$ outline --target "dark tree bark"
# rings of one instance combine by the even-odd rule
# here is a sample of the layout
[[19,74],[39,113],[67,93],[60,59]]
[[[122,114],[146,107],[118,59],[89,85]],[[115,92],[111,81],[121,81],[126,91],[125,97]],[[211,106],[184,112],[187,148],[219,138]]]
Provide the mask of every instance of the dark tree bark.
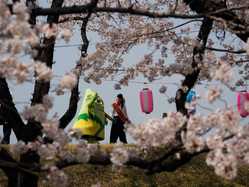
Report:
[[[39,53],[38,57],[36,59],[44,63],[49,67],[52,68],[53,62],[54,48],[56,37],[53,37],[49,38],[44,38],[44,40],[42,44],[41,45],[45,47],[41,47]],[[31,101],[31,104],[34,105],[38,103],[41,103],[43,98],[46,94],[48,94],[50,87],[50,81],[45,82],[45,81],[36,80],[35,82],[35,86],[33,94],[33,97]],[[53,16],[48,16],[47,21],[47,23],[51,24],[56,23],[54,24],[58,23],[59,19],[59,15],[54,15],[56,16],[51,15]],[[58,8],[62,7],[64,0],[54,0],[52,3],[51,9],[52,8]]]
[[30,12],[30,17],[29,22],[31,25],[35,25],[36,23],[36,16],[32,14],[32,9],[35,8],[36,8],[36,0],[26,0],[26,6],[29,8]]
[[[39,55],[36,59],[44,63],[49,67],[52,68],[54,52],[54,48],[56,39],[56,37],[52,37],[50,38],[45,38],[43,42],[42,46],[46,46],[41,48],[40,47]],[[49,93],[50,85],[50,81],[46,82],[37,80],[36,79],[34,88],[33,97],[31,101],[31,105],[34,105],[42,102],[43,97]],[[27,129],[30,129],[30,134],[32,134],[32,137],[26,141],[31,141],[37,138],[37,136],[41,135],[41,132],[42,128],[40,122],[38,122],[33,119],[32,119],[28,121],[27,125]],[[21,179],[20,181],[22,186],[29,186],[36,187],[38,184],[38,178],[39,177],[28,174],[23,173],[19,175]],[[30,151],[28,151],[28,152],[22,155],[21,154],[21,159],[20,161],[24,163],[31,164],[39,163],[39,156],[36,152]],[[55,16],[48,16],[47,21],[48,24],[58,23],[59,19],[59,15]],[[51,8],[55,8],[62,7],[64,0],[53,0],[51,7]],[[31,13],[31,18],[30,22],[36,23],[35,22],[35,15],[34,17]]]
[[[239,18],[233,11],[227,10],[228,11],[223,11],[219,13],[211,14],[213,16],[217,18],[222,18],[227,23],[228,29],[230,29],[232,33],[236,34],[242,41],[246,42],[249,36],[249,28],[248,30],[249,24],[244,20]],[[209,14],[210,12],[214,12],[218,10],[225,9],[227,8],[226,1],[224,0],[184,0],[185,3],[190,6],[191,10],[199,14]]]
[[[12,187],[10,186],[16,187],[18,183],[17,178],[17,171],[14,170],[8,167],[5,167],[1,166],[1,168],[5,173],[8,178],[8,187]],[[2,149],[0,151],[0,156],[1,160],[7,161],[15,163],[15,161],[9,154],[6,150]]]
[[193,52],[193,56],[192,67],[193,69],[191,73],[185,76],[185,78],[182,83],[182,87],[177,90],[175,99],[176,107],[177,111],[182,113],[184,115],[188,116],[188,114],[187,110],[185,106],[186,97],[188,93],[193,87],[195,84],[197,80],[199,75],[200,69],[198,66],[198,62],[202,60],[205,49],[206,44],[208,37],[209,34],[212,28],[213,20],[209,18],[205,17],[207,18],[204,18],[198,35],[198,38],[201,43],[201,47],[194,47]]
[[[54,50],[54,48],[56,37],[52,37],[50,38],[44,38],[43,43],[40,45],[44,47],[40,47],[38,51],[38,55],[35,60],[38,60],[45,64],[52,69]],[[34,105],[42,102],[43,97],[49,93],[50,85],[50,81],[47,82],[43,81],[37,80],[36,79],[33,93],[33,97],[31,101],[31,105]],[[35,121],[34,119],[29,119],[26,128],[31,131],[30,132],[31,135],[27,141],[32,141],[37,138],[37,136],[41,135],[41,132],[42,128],[40,122]],[[55,16],[48,16],[47,21],[48,24],[58,23],[59,18],[59,14]],[[62,7],[64,0],[53,0],[51,7],[51,8],[55,8]],[[33,22],[35,22],[34,16],[32,21]]]
[[[9,91],[7,83],[5,79],[1,77],[0,82],[0,98],[1,108],[0,106],[1,113],[4,113],[4,117],[10,126],[13,130],[18,140],[22,140],[26,142],[34,140],[37,136],[41,134],[41,127],[40,123],[33,120],[28,121],[28,125],[24,125],[24,124],[13,102],[12,97]],[[38,186],[38,177],[30,174],[17,172],[15,169],[7,170],[3,168],[8,178],[8,186],[12,187],[17,186]],[[48,39],[44,39],[43,45],[47,46],[40,49],[38,58],[36,59],[46,63],[47,66],[52,67],[53,59],[54,48],[55,38]],[[36,81],[33,95],[32,104],[33,105],[41,102],[44,95],[48,94],[50,82]],[[22,155],[20,161],[23,163],[32,164],[39,163],[39,156],[34,152],[29,152]],[[57,16],[48,16],[47,23],[58,23],[59,15]],[[53,0],[51,8],[61,7],[63,3],[63,0]],[[35,24],[35,17],[31,15],[30,23]],[[0,158],[4,160],[9,159],[6,155],[1,155],[0,153]]]
[[[63,129],[67,127],[67,125],[71,122],[75,115],[77,111],[77,106],[79,99],[79,81],[82,69],[81,62],[79,62],[76,66],[75,71],[76,69],[77,77],[77,82],[74,88],[72,89],[69,104],[69,106],[67,110],[64,114],[60,119],[59,123],[59,127]],[[90,8],[88,15],[84,18],[83,19],[81,27],[81,36],[83,44],[81,50],[81,57],[79,58],[84,58],[87,56],[87,52],[89,44],[89,40],[88,40],[86,31],[87,27],[87,24],[92,13],[92,9],[97,6],[97,4],[98,0],[93,0],[95,1],[91,1],[94,3],[94,7],[93,5],[91,10]]]
[[25,139],[25,135],[23,132],[23,131],[25,127],[24,123],[21,118],[16,108],[14,103],[6,80],[4,79],[6,78],[0,78],[0,113],[2,118],[6,124],[4,125],[7,127],[12,128],[18,140],[20,140]]
[[[195,46],[193,53],[193,60],[192,65],[193,69],[192,73],[186,75],[181,88],[177,90],[175,99],[177,111],[181,112],[182,114],[187,115],[187,110],[185,106],[186,97],[189,91],[195,84],[198,78],[200,70],[198,67],[198,61],[196,64],[195,57],[198,55],[199,60],[202,60],[202,56],[203,56],[207,39],[212,27],[212,18],[205,17],[203,22],[199,33],[198,38],[202,43],[202,47],[200,49]],[[224,11],[224,12],[211,15],[215,17],[220,18],[226,21],[229,29],[234,33],[242,40],[246,42],[249,36],[248,25],[244,20],[239,19],[237,15],[231,11]],[[225,1],[221,0],[207,0],[209,1],[203,0],[184,0],[185,3],[189,5],[191,9],[199,14],[207,14],[214,11],[227,8]]]
[[[28,173],[20,173],[19,171],[18,175],[19,179],[19,183],[21,187],[25,187],[27,186],[34,187],[38,186],[38,181],[39,177]],[[25,165],[29,166],[38,165],[40,162],[40,158],[38,154],[36,152],[32,151],[28,151],[28,152],[22,155],[21,154],[20,162]],[[32,169],[32,166],[31,168],[28,169]],[[7,179],[10,180],[10,178]]]

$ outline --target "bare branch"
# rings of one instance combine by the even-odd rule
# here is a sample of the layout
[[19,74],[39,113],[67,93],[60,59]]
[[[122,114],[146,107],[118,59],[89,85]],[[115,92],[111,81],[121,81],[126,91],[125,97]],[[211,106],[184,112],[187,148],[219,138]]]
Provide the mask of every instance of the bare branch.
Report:
[[[198,0],[193,2],[188,0],[183,1],[190,5],[191,10],[192,10],[196,12],[200,15],[205,15],[211,19],[221,19],[225,21],[227,26],[231,31],[232,33],[236,34],[239,38],[245,42],[246,42],[248,37],[249,37],[248,24],[242,19],[237,16],[233,11],[238,10],[244,10],[249,8],[249,5],[232,7],[231,8],[227,8],[225,1],[210,0],[208,1]],[[244,26],[244,28],[241,27]]]
[[[96,12],[109,13],[119,13],[133,15],[150,17],[151,18],[175,18],[186,19],[201,18],[204,16],[200,15],[190,15],[182,14],[166,13],[152,12],[144,10],[140,10],[131,8],[124,8],[104,7],[97,7],[92,11]],[[91,8],[91,3],[88,4],[79,6],[75,6],[59,8],[38,8],[32,9],[32,14],[36,16],[58,15],[78,14],[83,14],[88,13],[90,8]]]
[[[180,14],[170,13],[153,12],[145,10],[134,9],[129,7],[128,8],[116,7],[98,7],[94,8],[93,12],[112,13],[119,13],[132,15],[143,16],[154,18],[172,18],[189,19],[207,17],[220,15],[221,13],[234,11],[235,10],[241,10],[248,9],[249,5],[245,5],[247,6],[240,6],[228,8],[224,7],[214,11],[210,11],[210,12],[206,11],[197,15]],[[89,11],[93,5],[92,1],[90,4],[75,6],[77,5],[67,7],[57,8],[36,8],[32,9],[32,14],[36,16],[57,15],[77,14],[81,14],[88,13]]]
[[[69,106],[67,110],[63,116],[60,119],[59,127],[61,128],[65,128],[68,125],[75,115],[77,111],[77,106],[79,99],[79,91],[78,89],[79,85],[79,81],[82,69],[80,62],[77,64],[75,70],[76,70],[77,78],[77,82],[74,88],[72,89],[69,104]],[[89,43],[86,32],[87,24],[92,13],[91,9],[90,11],[86,17],[83,20],[81,28],[81,35],[83,43],[81,50],[81,58],[82,58],[86,57],[87,53],[87,48],[88,50]],[[98,0],[94,0],[92,1],[96,7]],[[94,8],[93,6],[92,9]]]
[[63,23],[71,21],[83,21],[84,19],[84,17],[80,16],[75,16],[73,17],[67,17],[63,19],[59,20],[59,23]]
[[192,73],[188,74],[185,78],[180,89],[177,90],[175,99],[176,107],[177,111],[178,111],[187,116],[189,115],[185,106],[186,97],[188,93],[192,88],[196,82],[198,78],[200,70],[198,67],[198,62],[201,61],[202,61],[205,48],[206,44],[209,34],[211,31],[213,23],[213,20],[210,19],[206,17],[204,19],[199,32],[198,37],[199,41],[201,42],[201,46],[199,47],[194,47],[193,54],[193,58],[192,67],[193,69]]
[[217,48],[205,47],[205,49],[214,51],[219,52],[231,53],[236,54],[241,54],[246,53],[246,51],[242,49],[240,50],[235,51],[233,50],[221,49]]

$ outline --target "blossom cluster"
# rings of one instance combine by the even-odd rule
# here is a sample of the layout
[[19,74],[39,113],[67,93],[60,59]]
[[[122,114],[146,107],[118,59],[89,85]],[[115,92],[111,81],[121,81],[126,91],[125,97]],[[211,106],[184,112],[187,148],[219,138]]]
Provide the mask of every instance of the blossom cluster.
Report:
[[111,159],[112,163],[118,166],[121,166],[125,164],[129,159],[129,153],[125,147],[121,145],[122,146],[117,146],[113,148],[111,155]]
[[158,147],[161,145],[170,145],[176,142],[176,134],[186,121],[186,117],[185,117],[180,113],[174,113],[170,112],[169,114],[168,112],[168,117],[163,119],[151,119],[144,123],[138,126],[129,125],[127,129],[127,131],[140,147]]
[[[44,35],[45,38],[56,37],[64,39],[65,41],[69,41],[73,33],[68,29],[59,28],[54,24],[48,24],[31,26],[28,21],[30,17],[28,9],[23,1],[19,1],[13,5],[13,13],[12,15],[8,7],[4,2],[0,2],[0,30],[1,34],[0,39],[1,44],[0,49],[0,76],[10,79],[16,80],[17,83],[22,83],[31,80],[32,72],[35,72],[35,76],[37,80],[46,81],[50,81],[52,78],[52,72],[51,68],[46,66],[45,62],[40,62],[32,61],[28,63],[26,62],[22,62],[21,57],[30,55],[31,57],[35,57],[37,54],[37,47],[41,39],[40,37],[40,33]],[[62,85],[67,88],[67,85]]]
[[75,86],[77,83],[77,77],[75,73],[71,72],[63,76],[59,83],[58,88],[57,86],[56,91],[57,95],[59,95],[63,94],[65,89],[72,90]]
[[[128,85],[130,79],[134,79],[142,74],[150,82],[161,76],[169,76],[175,73],[185,75],[192,72],[193,47],[199,48],[201,43],[194,39],[192,34],[199,25],[194,23],[181,28],[176,28],[176,23],[171,20],[154,19],[150,20],[141,16],[120,16],[121,14],[112,14],[103,13],[99,17],[98,13],[89,19],[88,30],[94,32],[100,37],[100,41],[96,44],[94,52],[79,61],[84,73],[86,82],[93,81],[97,84],[101,84],[103,78],[112,77],[119,73],[119,69],[126,68],[115,88],[120,89],[122,85]],[[162,146],[173,146],[178,140],[181,131],[181,140],[185,149],[191,153],[200,152],[204,150],[209,150],[207,157],[207,164],[213,166],[217,174],[232,180],[236,176],[239,160],[249,164],[249,127],[239,125],[239,114],[231,109],[217,111],[205,116],[193,115],[188,119],[179,113],[169,113],[165,119],[152,119],[138,126],[133,125],[127,126],[127,131],[135,141],[135,144],[145,150]],[[30,17],[29,12],[23,1],[13,4],[13,14],[2,0],[0,3],[0,76],[10,79],[14,79],[18,83],[27,82],[34,73],[36,80],[43,82],[50,81],[53,77],[52,69],[43,62],[33,60],[27,64],[20,58],[24,55],[34,59],[38,54],[37,47],[46,48],[47,46],[40,45],[40,41],[52,39],[63,39],[68,43],[73,35],[72,28],[62,24],[44,24],[30,25],[28,21]],[[80,137],[75,133],[67,133],[59,128],[59,122],[57,118],[48,119],[48,112],[53,107],[52,100],[49,96],[44,96],[42,103],[25,108],[22,115],[25,120],[33,119],[41,123],[43,135],[33,142],[25,143],[21,141],[11,147],[11,153],[22,154],[30,150],[37,151],[41,159],[46,165],[42,168],[48,172],[47,180],[55,185],[65,186],[67,178],[65,174],[54,165],[53,161],[58,159],[73,162],[87,163],[94,156],[107,153],[102,152],[97,144],[88,144],[84,141],[79,141],[73,152],[68,150],[68,144],[72,142],[72,135],[76,135],[78,141]],[[242,58],[229,53],[219,56],[210,51],[204,55],[204,59],[201,63],[198,58],[193,59],[199,62],[197,66],[201,68],[200,79],[209,80],[213,78],[226,84],[231,80],[233,67],[238,59]],[[176,5],[175,1],[164,0],[148,1],[108,0],[99,2],[98,7],[121,8],[128,8],[159,13],[185,13],[189,15],[189,8],[181,1]],[[131,151],[122,145],[117,145],[110,154],[110,159],[114,164],[119,166],[125,164],[133,156],[139,155],[135,150]],[[79,75],[73,71],[62,77],[56,90],[57,94],[63,94],[65,89],[72,90],[77,83]],[[151,50],[138,61],[131,62],[124,66],[124,58],[134,47],[148,45]],[[222,94],[219,88],[211,88],[208,92],[208,99],[211,103]],[[66,0],[63,5],[68,6],[90,3],[90,0],[76,0],[72,1]],[[235,11],[238,16],[248,23],[248,10]],[[224,37],[218,37],[220,29],[225,23],[220,23],[218,19],[215,28],[217,40],[222,41]],[[240,4],[248,5],[248,1],[228,0],[228,7]],[[228,45],[229,40],[221,44],[225,49],[232,50],[237,49],[235,45]],[[215,45],[212,37],[208,42],[209,49]],[[167,92],[167,87],[163,86],[158,90],[162,93]],[[248,56],[249,52],[249,41],[245,47]],[[44,143],[46,138],[52,141],[52,143]],[[249,110],[248,102],[244,107]],[[174,64],[168,59],[174,59]],[[245,64],[245,70],[249,69]],[[249,75],[243,79],[249,79]],[[171,97],[170,102],[175,101]],[[186,127],[186,131],[181,130]]]
[[[139,147],[143,147],[149,149],[153,147],[172,146],[176,141],[176,133],[181,131],[181,136],[182,142],[186,150],[191,153],[199,152],[209,150],[207,157],[207,164],[214,167],[215,173],[228,179],[232,179],[236,177],[238,164],[240,161],[248,163],[249,147],[248,138],[249,128],[246,126],[241,126],[239,123],[239,114],[231,109],[226,110],[219,110],[206,116],[192,115],[187,121],[181,114],[175,113],[169,113],[167,117],[163,119],[157,119],[149,120],[148,122],[138,126],[129,125],[127,131],[134,139]],[[117,158],[123,158],[126,153],[119,150]],[[182,132],[180,129],[185,123],[187,130]]]

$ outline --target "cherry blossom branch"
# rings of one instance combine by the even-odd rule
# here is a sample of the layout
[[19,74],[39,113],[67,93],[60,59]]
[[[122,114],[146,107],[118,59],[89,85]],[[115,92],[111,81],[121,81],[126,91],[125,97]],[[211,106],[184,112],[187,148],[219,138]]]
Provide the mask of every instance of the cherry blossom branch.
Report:
[[60,20],[59,19],[59,23],[64,23],[70,21],[83,21],[85,18],[81,16],[76,16],[72,17],[67,17]]
[[[64,115],[60,118],[59,123],[59,127],[64,129],[71,121],[74,117],[77,111],[77,106],[79,99],[79,81],[82,69],[82,68],[80,61],[78,65],[77,63],[75,70],[76,70],[77,77],[77,81],[75,87],[72,89],[68,108]],[[81,28],[81,35],[83,43],[81,50],[81,58],[82,58],[86,57],[87,51],[89,44],[89,43],[86,32],[87,24],[92,13],[91,9],[90,11],[86,17],[83,20]],[[94,0],[95,4],[96,7],[98,0]],[[93,6],[92,8],[94,8]]]
[[[22,174],[30,176],[35,176],[36,179],[38,179],[38,174],[32,170],[35,168],[37,168],[37,166],[33,167],[33,165],[31,166],[27,165],[24,163],[19,162],[15,161],[6,149],[1,147],[0,150],[0,167],[4,172],[8,178],[8,186],[17,186],[18,176],[20,174]],[[31,180],[30,177],[29,179]]]
[[203,55],[205,50],[205,46],[207,41],[207,39],[212,28],[213,22],[212,20],[208,18],[204,18],[203,22],[200,28],[200,30],[198,36],[199,41],[201,42],[201,46],[198,46],[194,47],[193,53],[193,57],[192,66],[193,70],[190,74],[186,75],[184,81],[182,82],[182,86],[181,88],[177,90],[175,99],[176,107],[177,111],[178,111],[187,116],[189,115],[185,106],[186,97],[188,93],[192,88],[196,82],[198,78],[200,70],[197,66],[198,65],[198,61],[202,61]]
[[[155,172],[155,168],[156,168],[168,159],[173,155],[180,152],[180,151],[184,150],[184,146],[183,148],[182,143],[179,139],[179,141],[167,148],[168,149],[162,156],[158,158],[153,160],[146,163],[142,163],[141,165],[141,161],[137,163],[132,160],[128,162],[128,164],[132,164],[136,166],[145,167],[144,169],[148,169],[151,172]],[[173,168],[172,167],[171,165],[170,168],[168,163],[168,167],[165,167],[165,171],[169,171]],[[180,160],[179,158],[178,160]]]
[[[194,20],[190,20],[183,23],[167,29],[164,29],[156,31],[146,33],[133,36],[135,37],[130,39],[132,40],[136,40],[140,38],[140,37],[147,36],[157,37],[162,35],[154,35],[157,34],[163,34],[170,31],[181,27],[188,24],[195,22],[202,22],[202,20],[200,19],[192,19]],[[84,18],[82,17],[72,17],[72,19],[68,17],[68,18],[63,19],[61,23],[74,20],[74,19],[80,21],[84,20]],[[134,41],[130,41],[116,42],[114,41],[113,45],[118,46],[119,46],[131,43],[131,42],[135,42]],[[74,45],[66,45],[54,46],[57,47],[66,47],[81,46],[80,44],[76,44]],[[46,47],[50,45],[51,44],[45,44],[47,45],[43,47]],[[96,29],[95,31],[100,31]]]
[[249,59],[243,59],[245,60],[240,60],[234,62],[237,64],[248,62],[249,62]]
[[229,11],[244,10],[249,8],[249,5],[242,5],[244,6],[240,6],[228,8],[226,7],[216,10],[215,11],[204,14],[200,14],[203,15],[204,15],[208,17],[209,16],[213,15],[217,15],[221,13],[223,13]]
[[[37,60],[41,62],[46,64],[47,67],[52,68],[53,61],[54,49],[56,38],[57,37],[51,37],[49,38],[44,38],[42,46],[43,45],[47,46],[45,45],[50,44],[45,48],[38,48],[38,54],[35,60]],[[50,81],[36,80],[35,83],[34,87],[33,96],[31,100],[31,105],[34,105],[42,102],[43,97],[49,93],[50,85]],[[34,119],[29,119],[27,125],[26,124],[26,129],[31,131],[26,133],[32,135],[25,141],[31,141],[37,138],[37,136],[41,135],[41,132],[42,128],[40,122],[38,122]],[[58,23],[59,17],[59,15],[51,15],[47,17],[47,23],[51,24],[54,23]],[[62,7],[64,0],[53,0],[51,7],[54,8],[58,7]]]
[[[177,14],[171,13],[166,13],[152,12],[144,10],[140,10],[131,8],[124,8],[104,7],[97,7],[92,11],[96,12],[109,13],[119,13],[132,15],[143,16],[154,18],[175,18],[188,19],[197,18],[201,18],[204,16],[194,15]],[[88,4],[79,6],[74,5],[74,6],[58,8],[36,8],[32,9],[32,14],[36,16],[58,15],[78,14],[83,14],[88,13],[92,6],[92,2]]]
[[139,16],[145,16],[151,18],[168,18],[185,19],[201,18],[204,16],[202,15],[191,15],[183,14],[167,13],[153,12],[145,10],[133,9],[132,7],[130,8],[123,8],[105,7],[98,7],[94,10],[97,12],[108,13],[119,13],[132,15]]
[[[53,63],[54,47],[56,38],[54,37],[50,37],[52,38],[45,38],[43,44],[41,44],[47,46],[47,47],[45,48],[40,48],[39,52],[39,56],[36,59],[44,63],[49,67],[51,68]],[[31,103],[31,105],[38,104],[36,103],[41,103],[44,95],[48,94],[50,87],[50,81],[45,82],[43,81],[36,80],[34,89],[33,96]],[[59,19],[59,15],[49,15],[47,19],[47,23],[58,23]],[[63,1],[64,0],[54,0],[51,7],[54,8],[62,7]],[[47,45],[48,44],[49,44],[48,46]]]
[[38,176],[38,173],[34,172],[33,171],[20,166],[18,163],[14,162],[7,161],[5,160],[1,160],[0,158],[0,168],[6,168],[22,172],[28,174]]
[[205,47],[205,49],[219,52],[231,53],[236,54],[241,54],[246,53],[246,51],[242,49],[240,50],[235,51],[233,50],[221,49],[217,48]]
[[167,159],[168,160],[165,160],[160,163],[155,164],[152,168],[150,168],[149,172],[152,173],[156,173],[164,171],[174,171],[178,168],[189,162],[189,161],[195,157],[204,153],[208,153],[210,150],[207,148],[205,148],[200,151],[192,153],[187,152],[185,149],[180,150],[174,154],[170,155]]
[[71,94],[69,102],[69,105],[67,110],[59,120],[59,128],[65,129],[67,126],[71,121],[74,117],[77,111],[77,106],[79,99],[79,82],[80,76],[82,69],[81,65],[79,64],[77,64],[75,68],[76,75],[77,79],[76,84],[72,90],[71,89]]
[[[198,19],[193,19],[195,20],[191,20],[175,26],[173,27],[167,28],[169,29],[164,29],[160,30],[147,33],[141,34],[134,36],[135,37],[131,39],[134,40],[136,40],[140,38],[138,37],[148,36],[152,35],[153,36],[156,34],[162,34],[166,32],[168,32],[172,30],[174,30],[188,24],[195,22],[202,22],[202,20]],[[125,42],[114,43],[115,46],[117,46],[125,44],[129,44],[129,41]],[[157,37],[159,36],[154,36]]]
[[[191,10],[196,12],[200,15],[204,14],[212,19],[216,19],[218,18],[224,20],[227,27],[242,40],[246,43],[248,36],[249,38],[249,32],[247,28],[247,25],[243,19],[238,17],[233,11],[236,10],[248,9],[249,5],[227,8],[226,3],[223,1],[209,0],[204,2],[200,0],[195,1],[195,4],[188,0],[184,0],[184,2],[190,6]],[[245,27],[243,30],[240,25],[244,25]]]
[[[126,163],[123,164],[129,166],[134,166],[147,170],[148,173],[154,173],[164,171],[173,171],[186,163],[196,156],[209,151],[210,150],[206,147],[199,151],[191,153],[187,152],[185,148],[181,145],[183,144],[179,142],[179,144],[172,145],[168,147],[164,148],[161,148],[160,156],[157,155],[158,158],[152,159],[144,158],[140,156],[135,154],[135,155],[130,154],[128,159]],[[111,154],[105,152],[97,151],[96,154],[91,156],[89,161],[87,163],[94,165],[107,165],[112,164],[111,158]],[[75,161],[59,160],[55,165],[60,169],[62,169],[66,167],[78,164],[80,164],[79,162]],[[134,152],[132,150],[137,148],[134,146],[130,148],[130,152]],[[129,147],[124,146],[124,149],[129,149]],[[152,150],[150,152],[153,156]],[[157,153],[157,151],[154,152]]]
[[[127,8],[119,7],[98,7],[94,8],[94,12],[111,13],[119,13],[133,15],[150,17],[151,18],[174,18],[187,19],[200,18],[204,17],[213,16],[229,11],[248,9],[249,7],[248,5],[244,6],[240,6],[228,8],[223,8],[213,11],[202,13],[200,13],[197,15],[178,14],[172,13],[165,13],[155,12],[144,10],[134,9],[132,6]],[[77,14],[83,14],[89,12],[89,9],[93,6],[92,2],[85,5],[76,6],[78,5],[76,5],[67,7],[57,8],[36,8],[32,9],[32,14],[36,16],[58,15]]]

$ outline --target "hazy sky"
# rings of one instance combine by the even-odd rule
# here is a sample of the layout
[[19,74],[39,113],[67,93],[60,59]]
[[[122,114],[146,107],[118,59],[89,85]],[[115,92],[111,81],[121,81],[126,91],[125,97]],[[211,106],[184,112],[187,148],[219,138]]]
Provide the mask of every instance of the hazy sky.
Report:
[[[160,118],[163,112],[176,111],[175,104],[169,104],[167,101],[167,96],[158,92],[161,85],[167,86],[167,95],[173,98],[178,87],[170,83],[180,83],[180,81],[183,77],[179,75],[175,75],[171,77],[165,77],[162,79],[149,84],[144,84],[133,82],[130,83],[128,87],[124,87],[120,90],[115,90],[113,86],[115,82],[111,81],[105,81],[100,85],[84,83],[83,77],[80,81],[80,95],[81,99],[78,105],[78,111],[80,108],[85,89],[90,88],[94,90],[103,98],[105,105],[105,111],[111,115],[111,105],[118,93],[122,93],[126,99],[128,114],[132,122],[136,124],[140,124],[150,118]],[[54,74],[58,76],[70,71],[74,67],[76,62],[79,58],[80,53],[78,47],[57,47],[55,51],[55,65],[53,66]],[[33,89],[33,83],[25,83],[25,85],[17,85],[10,81],[10,88],[16,102],[17,102],[17,106],[20,111],[30,100]],[[146,87],[149,88],[153,91],[154,109],[151,114],[145,114],[141,112],[139,100],[139,91]],[[58,113],[59,117],[66,111],[70,94],[68,93],[62,96],[56,96],[54,106],[50,114]],[[126,58],[126,62],[134,62],[139,60],[148,49],[144,47],[134,49]],[[226,89],[226,99],[229,105],[236,105],[236,94]],[[224,106],[222,102],[217,102],[212,105],[208,105],[208,103],[200,99],[197,103],[212,109],[216,109]],[[198,95],[204,95],[207,89],[202,85],[197,85],[195,89]],[[77,33],[72,39],[68,45],[82,43]],[[109,123],[106,127],[106,139],[101,143],[105,143],[109,142],[109,136],[111,124]],[[199,107],[198,107],[196,112],[204,115],[210,112]],[[51,90],[54,90],[56,84],[60,78],[56,76],[53,81]],[[12,132],[12,136],[11,143],[16,142]],[[140,77],[136,80],[147,82],[147,81]],[[56,45],[59,46],[64,45],[64,42],[60,42]],[[93,36],[90,35],[88,40],[93,41]],[[132,143],[132,139],[128,135],[128,141]],[[73,122],[71,122],[67,129],[72,127]],[[94,47],[90,47],[89,54],[93,48]]]

